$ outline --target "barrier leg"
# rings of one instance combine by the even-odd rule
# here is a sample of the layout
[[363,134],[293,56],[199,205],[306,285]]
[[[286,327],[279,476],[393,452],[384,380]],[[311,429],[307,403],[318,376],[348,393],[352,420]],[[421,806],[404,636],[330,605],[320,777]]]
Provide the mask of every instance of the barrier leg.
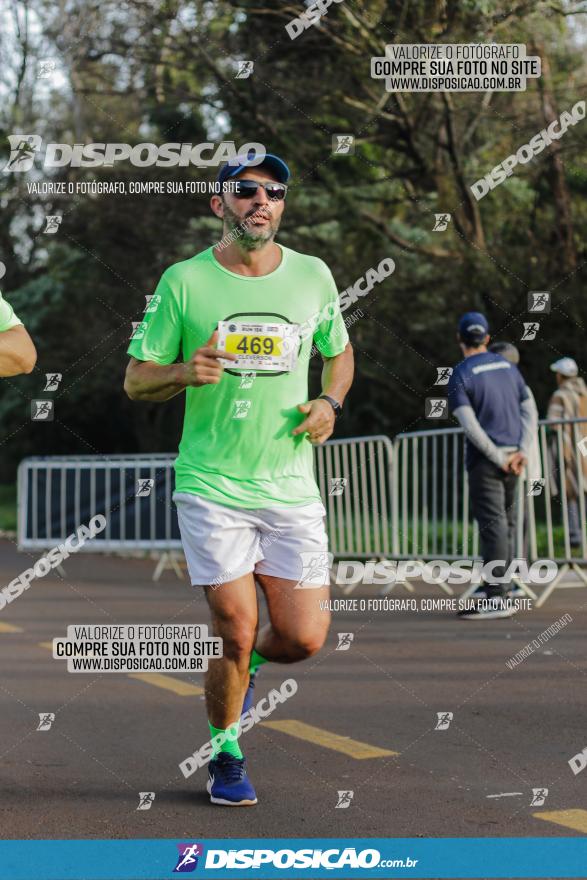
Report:
[[[555,589],[557,589],[558,583],[566,572],[570,570],[570,565],[566,562],[559,570],[553,581],[549,584],[536,603],[536,607],[541,607],[546,601]],[[581,575],[582,579],[584,580],[583,576]]]
[[471,583],[469,587],[467,587],[465,591],[461,594],[460,599],[463,600],[469,599],[479,586],[481,584],[477,583]]
[[530,586],[523,581],[517,576],[513,575],[512,579],[524,592],[528,597],[534,600],[537,600],[537,594],[532,590]]
[[[389,584],[385,584],[380,591],[379,595],[381,596],[388,595],[396,585],[404,587],[407,591],[411,593],[415,592],[415,588],[409,581],[405,580],[406,581],[395,581]],[[449,595],[454,595],[454,592],[450,586],[437,578],[433,578],[433,582],[439,586]],[[425,564],[424,560],[413,560],[418,563],[423,567]]]
[[[349,595],[356,589],[357,585],[361,582],[360,579],[356,581],[352,582],[348,584],[340,585],[335,582],[338,577],[339,562],[337,563],[336,570],[336,574],[334,582],[332,580],[332,571],[331,574],[330,586],[339,586],[341,591],[343,595]],[[365,561],[368,563],[371,562],[376,562],[379,560],[377,558],[373,558]]]
[[433,581],[445,591],[450,596],[454,595],[454,591],[451,586],[440,580],[441,579],[434,578]]
[[395,586],[403,586],[407,591],[411,593],[415,592],[415,589],[412,584],[407,581],[397,581],[387,584],[383,585],[379,593],[380,596],[388,595],[392,591]]
[[174,571],[179,579],[183,579],[183,573],[178,561],[178,556],[172,552],[166,551],[160,555],[160,556],[152,576],[153,581],[158,581],[163,571],[171,569]]

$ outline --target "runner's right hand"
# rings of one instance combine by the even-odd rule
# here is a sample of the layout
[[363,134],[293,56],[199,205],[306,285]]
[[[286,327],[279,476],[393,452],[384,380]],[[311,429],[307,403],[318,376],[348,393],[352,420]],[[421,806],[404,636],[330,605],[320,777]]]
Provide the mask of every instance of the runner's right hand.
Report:
[[210,338],[205,345],[197,349],[187,361],[183,364],[185,385],[197,387],[207,384],[216,384],[220,382],[223,374],[224,368],[218,359],[237,360],[237,355],[215,348],[218,337],[218,331],[214,330]]

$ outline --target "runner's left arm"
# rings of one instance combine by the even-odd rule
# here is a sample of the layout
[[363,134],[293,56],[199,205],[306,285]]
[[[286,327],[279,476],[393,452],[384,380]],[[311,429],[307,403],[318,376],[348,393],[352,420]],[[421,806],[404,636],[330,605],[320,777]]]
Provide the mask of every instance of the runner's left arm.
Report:
[[[330,358],[323,356],[324,362],[322,377],[322,393],[326,394],[342,404],[351,385],[354,371],[354,357],[351,343],[347,342],[344,350],[339,354]],[[299,405],[297,409],[308,417],[296,428],[291,432],[294,436],[305,432],[309,441],[316,446],[323,443],[330,437],[334,430],[335,422],[335,413],[330,403],[323,399],[318,398]]]
[[327,357],[323,355],[324,364],[322,374],[322,394],[326,394],[342,404],[351,386],[354,372],[354,356],[351,344],[347,342],[344,351],[340,354],[334,357]]
[[[319,260],[317,266],[324,279],[324,298],[318,322],[314,330],[313,339],[324,361],[322,376],[322,392],[342,404],[351,385],[354,371],[354,358],[346,327],[341,312],[337,288],[331,273],[325,263]],[[330,403],[322,398],[298,405],[298,410],[308,417],[291,433],[295,435],[307,433],[307,439],[312,443],[317,445],[325,442],[334,431],[335,413]]]

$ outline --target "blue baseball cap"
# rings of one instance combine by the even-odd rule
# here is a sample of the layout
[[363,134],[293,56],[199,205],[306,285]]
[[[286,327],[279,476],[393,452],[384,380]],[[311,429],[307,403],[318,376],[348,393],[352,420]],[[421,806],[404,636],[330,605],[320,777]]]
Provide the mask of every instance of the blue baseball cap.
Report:
[[481,343],[489,331],[489,325],[485,316],[479,312],[467,312],[461,318],[459,322],[458,329],[459,334],[463,342],[468,343]]
[[255,162],[258,156],[256,150],[249,150],[248,154],[242,154],[238,155],[224,164],[220,169],[216,180],[221,183],[230,178],[234,177],[247,168],[252,167],[264,167],[274,175],[278,182],[286,184],[290,177],[290,171],[286,163],[280,158],[274,154],[266,153],[262,162],[258,163]]

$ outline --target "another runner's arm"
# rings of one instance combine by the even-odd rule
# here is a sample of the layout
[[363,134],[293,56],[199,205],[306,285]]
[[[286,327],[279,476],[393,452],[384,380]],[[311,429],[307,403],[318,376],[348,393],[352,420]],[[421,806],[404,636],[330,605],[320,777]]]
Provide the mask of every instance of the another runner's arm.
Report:
[[37,355],[35,347],[26,329],[21,324],[0,332],[0,376],[5,377],[15,376],[25,373],[31,373],[36,363]]
[[175,396],[189,386],[196,387],[208,384],[217,384],[222,379],[223,367],[218,358],[236,360],[236,355],[220,350],[215,347],[218,336],[216,329],[206,344],[195,351],[185,363],[161,364],[151,361],[142,361],[132,357],[127,367],[124,388],[128,396],[134,400],[165,401]]

